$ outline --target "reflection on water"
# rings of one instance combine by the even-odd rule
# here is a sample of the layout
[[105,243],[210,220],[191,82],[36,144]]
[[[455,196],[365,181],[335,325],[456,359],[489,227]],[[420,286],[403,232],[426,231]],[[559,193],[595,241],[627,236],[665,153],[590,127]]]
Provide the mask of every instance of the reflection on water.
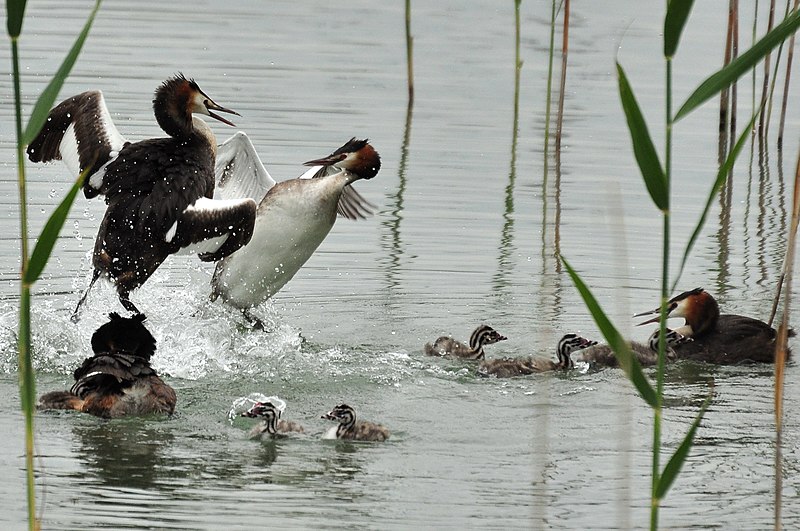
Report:
[[[253,330],[238,313],[208,299],[211,268],[191,258],[171,257],[135,295],[159,344],[153,363],[179,394],[175,418],[108,422],[80,415],[38,414],[36,426],[46,493],[43,503],[45,528],[155,528],[200,529],[425,527],[582,529],[637,528],[647,523],[653,417],[618,370],[501,379],[478,379],[470,363],[425,358],[420,346],[442,332],[461,334],[486,321],[509,335],[489,356],[551,355],[558,336],[568,331],[599,334],[558,260],[561,252],[576,266],[618,326],[640,341],[649,331],[631,326],[630,314],[657,305],[662,223],[641,182],[619,102],[610,44],[626,33],[619,54],[653,125],[661,115],[661,75],[652,75],[652,57],[660,57],[661,13],[642,12],[631,22],[628,2],[613,0],[600,9],[574,8],[561,158],[541,174],[548,24],[541,4],[521,3],[519,70],[513,63],[514,5],[481,0],[413,4],[416,82],[413,108],[408,102],[402,7],[358,0],[337,11],[320,1],[308,5],[244,0],[227,4],[223,16],[209,4],[178,1],[166,13],[159,2],[115,2],[105,6],[61,98],[92,88],[103,89],[117,125],[134,139],[161,135],[150,113],[151,87],[178,70],[197,78],[211,94],[223,94],[243,116],[236,123],[254,140],[274,175],[293,176],[297,162],[344,137],[369,137],[382,153],[385,171],[370,183],[386,204],[372,221],[336,225],[321,247],[281,294],[254,310],[270,332]],[[698,433],[698,442],[666,501],[661,522],[670,527],[765,528],[771,526],[773,428],[771,368],[674,364],[667,369],[664,452],[675,449],[714,382],[714,399]],[[742,157],[699,238],[679,288],[712,287],[724,310],[766,317],[784,253],[788,219],[782,157],[754,151],[751,165]],[[79,326],[68,317],[87,280],[89,251],[105,204],[80,198],[33,298],[34,346],[39,392],[69,387],[71,372],[89,351],[91,333],[119,303],[107,283],[92,293]],[[25,518],[15,341],[17,294],[16,187],[9,176],[0,179],[0,200],[6,208],[0,233],[0,423],[4,505],[0,526],[16,527]],[[717,170],[717,106],[709,104],[676,129],[672,250],[683,250]],[[81,16],[70,2],[31,3],[24,44],[26,113],[58,64],[52,50],[68,48]],[[686,94],[717,65],[712,53],[725,38],[717,5],[696,5],[676,59],[675,94]],[[309,434],[272,441],[250,441],[245,426],[226,422],[232,400],[255,391],[282,396]],[[319,414],[344,401],[393,430],[388,443],[359,445],[319,439],[330,426]],[[35,234],[70,182],[62,165],[37,166],[30,171],[31,220]],[[785,440],[785,528],[800,527],[799,477],[798,412],[787,409]],[[796,363],[787,367],[786,402],[800,399]],[[797,114],[788,114],[787,135],[797,137]],[[11,118],[0,121],[0,134],[12,138]],[[3,160],[14,160],[8,141],[0,144]],[[211,124],[220,139],[234,132]]]
[[78,444],[75,453],[84,466],[106,486],[132,488],[151,490],[156,487],[169,489],[172,474],[168,456],[174,437],[170,430],[161,426],[162,422],[152,419],[137,419],[121,421],[96,421],[80,419],[73,426],[73,435]]
[[395,295],[394,291],[399,287],[400,281],[398,277],[401,266],[401,259],[403,255],[403,248],[400,227],[403,216],[403,201],[406,188],[407,168],[413,111],[413,90],[408,100],[403,137],[401,145],[398,167],[398,176],[399,184],[394,192],[387,194],[388,216],[380,225],[389,232],[382,239],[388,258],[386,275],[387,290],[390,297]]

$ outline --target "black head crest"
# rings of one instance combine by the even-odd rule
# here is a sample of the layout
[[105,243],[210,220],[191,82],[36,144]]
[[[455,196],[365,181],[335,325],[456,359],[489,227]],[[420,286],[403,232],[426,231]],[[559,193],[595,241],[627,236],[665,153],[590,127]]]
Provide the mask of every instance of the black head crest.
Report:
[[91,337],[92,351],[97,354],[121,351],[137,355],[149,359],[156,350],[156,340],[143,324],[146,318],[145,314],[137,314],[129,318],[121,317],[117,312],[111,312],[109,316],[110,320],[98,328]]

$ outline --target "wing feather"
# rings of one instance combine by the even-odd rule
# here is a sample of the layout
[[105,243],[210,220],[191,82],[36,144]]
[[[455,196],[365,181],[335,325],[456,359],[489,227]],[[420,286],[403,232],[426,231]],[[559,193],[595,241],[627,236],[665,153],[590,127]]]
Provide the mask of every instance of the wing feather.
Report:
[[264,166],[248,136],[240,131],[218,146],[215,170],[216,183],[214,194],[214,199],[235,199],[250,198],[258,203],[263,198],[267,191],[275,185],[275,181]]
[[84,168],[91,167],[89,176],[84,185],[84,192],[88,198],[97,195],[99,186],[94,186],[102,182],[102,174],[106,165],[115,158],[128,142],[118,131],[106,106],[102,92],[97,90],[82,93],[65,100],[51,110],[43,128],[27,148],[28,157],[33,162],[47,162],[55,160],[62,160],[76,178]]

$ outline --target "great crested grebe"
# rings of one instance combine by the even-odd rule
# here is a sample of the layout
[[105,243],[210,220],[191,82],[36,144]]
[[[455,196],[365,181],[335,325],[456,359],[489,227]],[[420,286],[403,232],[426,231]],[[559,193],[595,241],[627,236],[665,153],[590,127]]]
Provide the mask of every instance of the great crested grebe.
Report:
[[216,141],[211,129],[197,114],[209,116],[228,125],[235,125],[211,111],[239,114],[215,103],[190,79],[179,74],[166,80],[155,91],[153,110],[159,126],[170,136],[131,143],[122,138],[113,122],[100,91],[88,91],[67,99],[51,110],[45,126],[27,148],[29,159],[34,162],[64,161],[75,175],[90,167],[83,189],[87,199],[102,194],[108,206],[97,235],[93,256],[94,273],[89,287],[80,300],[73,316],[74,321],[91,287],[101,274],[105,274],[115,283],[121,303],[129,311],[139,313],[128,294],[144,283],[168,256],[194,244],[201,260],[210,261],[221,259],[250,241],[257,205],[249,197],[226,201],[213,201]]
[[434,356],[448,356],[476,360],[483,359],[485,356],[483,348],[486,345],[492,344],[508,339],[496,331],[491,327],[485,324],[477,327],[470,336],[469,345],[463,343],[448,336],[441,336],[432,343],[428,343],[424,346],[424,350],[427,355]]
[[[597,366],[614,367],[619,367],[618,360],[613,349],[608,344],[597,344],[582,351],[577,355],[576,360],[586,362]],[[636,341],[632,341],[628,344],[641,366],[650,366],[658,363],[658,347],[660,332],[657,328],[650,336],[646,345]],[[678,358],[673,347],[692,341],[692,339],[683,335],[675,330],[667,329],[666,338],[666,361],[672,362]]]
[[175,391],[161,379],[150,365],[150,359],[156,348],[156,340],[143,324],[145,317],[142,313],[129,318],[124,318],[113,312],[109,314],[110,321],[97,328],[91,339],[93,356],[86,359],[74,373],[75,383],[69,391],[56,391],[47,393],[38,398],[37,409],[72,409],[105,418],[115,418],[129,415],[172,414],[177,400]]
[[240,415],[244,417],[259,418],[263,421],[253,427],[250,433],[250,438],[254,439],[274,437],[279,434],[293,433],[304,433],[304,428],[296,422],[280,419],[282,412],[281,408],[277,407],[270,401],[266,402],[257,402],[247,411]]
[[556,370],[567,370],[573,368],[574,364],[570,356],[574,352],[595,345],[595,342],[572,333],[564,335],[560,340],[556,349],[557,361],[549,359],[537,357],[508,358],[485,360],[481,361],[477,371],[480,376],[495,376],[499,378],[504,378]]
[[259,202],[253,236],[249,243],[217,264],[212,280],[212,301],[220,297],[227,303],[244,311],[272,297],[291,279],[316,250],[334,225],[337,213],[350,219],[362,218],[372,213],[372,205],[350,186],[356,180],[374,178],[381,166],[380,157],[367,140],[352,139],[327,157],[304,163],[315,166],[300,177],[276,183],[264,167],[248,137],[240,131],[219,147],[217,166],[218,181],[214,196],[224,200],[247,197]]
[[[733,314],[720,314],[719,307],[714,297],[702,288],[697,288],[677,295],[668,301],[667,310],[669,317],[681,317],[685,319],[685,324],[675,330],[694,340],[674,346],[678,359],[687,359],[725,365],[745,363],[774,363],[776,344],[776,331],[766,323],[757,319]],[[637,317],[660,313],[660,307],[656,309],[635,315]],[[660,318],[657,316],[639,325],[657,322]],[[790,336],[794,336],[794,331],[790,331]]]
[[353,408],[345,404],[339,404],[335,408],[320,418],[338,421],[339,425],[330,429],[323,437],[326,439],[337,439],[367,441],[376,441],[380,442],[388,439],[390,434],[388,429],[381,425],[365,421],[357,421],[355,412]]

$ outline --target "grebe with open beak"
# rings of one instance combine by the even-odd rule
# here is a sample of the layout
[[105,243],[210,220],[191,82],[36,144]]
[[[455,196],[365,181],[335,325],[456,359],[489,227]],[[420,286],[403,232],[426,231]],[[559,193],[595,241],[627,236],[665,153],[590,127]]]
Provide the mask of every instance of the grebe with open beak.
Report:
[[94,274],[73,315],[74,320],[91,287],[101,274],[107,275],[116,286],[120,301],[128,311],[140,313],[129,297],[130,292],[144,283],[168,256],[194,244],[201,260],[214,261],[223,258],[248,242],[252,234],[256,208],[255,202],[248,198],[225,201],[213,201],[216,141],[211,129],[198,115],[205,115],[229,125],[235,125],[212,111],[239,114],[217,104],[192,80],[179,74],[164,81],[155,92],[153,109],[158,125],[170,136],[131,143],[121,136],[113,122],[100,91],[88,91],[65,100],[51,111],[44,127],[27,148],[29,159],[35,163],[62,159],[76,176],[88,168],[88,178],[84,181],[83,190],[87,198],[103,194],[108,205],[97,235],[93,256]]
[[212,280],[212,300],[219,298],[247,314],[248,309],[269,299],[289,281],[313,254],[333,227],[338,214],[349,219],[359,219],[371,214],[373,206],[350,186],[357,180],[374,178],[381,166],[380,157],[367,140],[351,139],[329,156],[304,163],[313,167],[300,177],[276,183],[265,168],[248,137],[240,131],[218,147],[216,198],[223,200],[240,200],[244,197],[257,201],[258,205],[253,236],[249,243],[217,263]]
[[[686,323],[675,331],[694,340],[672,346],[678,358],[726,365],[745,363],[773,363],[775,358],[776,340],[776,331],[766,323],[757,319],[734,314],[720,314],[719,306],[713,296],[701,287],[681,293],[669,300],[666,309],[669,318],[683,317]],[[660,307],[634,316],[638,317],[660,313]],[[642,325],[659,321],[659,315],[655,317],[638,324]],[[790,335],[794,336],[794,331],[790,331]]]

